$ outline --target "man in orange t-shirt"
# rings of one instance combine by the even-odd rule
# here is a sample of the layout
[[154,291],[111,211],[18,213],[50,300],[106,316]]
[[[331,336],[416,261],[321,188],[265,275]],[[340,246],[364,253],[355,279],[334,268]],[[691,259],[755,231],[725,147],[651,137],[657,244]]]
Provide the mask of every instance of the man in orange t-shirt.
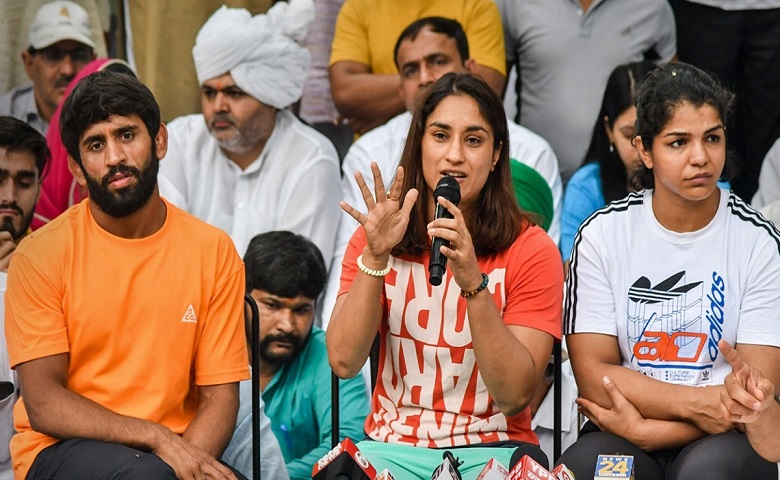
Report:
[[89,190],[89,197],[28,237],[18,246],[8,274],[6,325],[10,363],[17,371],[24,396],[14,407],[16,434],[10,443],[15,478],[97,479],[102,478],[243,478],[218,460],[234,429],[238,405],[238,382],[249,377],[243,322],[244,273],[242,263],[228,235],[182,211],[158,196],[157,167],[167,148],[167,130],[160,120],[159,108],[150,91],[131,76],[102,71],[81,80],[64,105],[61,121],[63,142],[69,154],[69,166],[76,179]]

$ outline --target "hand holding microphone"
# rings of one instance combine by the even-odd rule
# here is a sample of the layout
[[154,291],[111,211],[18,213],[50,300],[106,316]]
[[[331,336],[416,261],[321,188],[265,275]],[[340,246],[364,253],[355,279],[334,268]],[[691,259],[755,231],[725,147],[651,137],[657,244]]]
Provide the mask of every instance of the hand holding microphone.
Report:
[[[487,284],[487,276],[481,273],[469,230],[466,225],[464,214],[457,205],[461,198],[459,185],[456,178],[445,176],[438,182],[433,194],[435,205],[434,219],[428,226],[428,235],[432,237],[429,261],[429,281],[431,285],[437,286],[441,284],[449,260],[455,282],[461,287],[461,291],[471,293],[462,295],[469,297],[485,288]],[[442,253],[442,247],[446,253]]]
[[[453,218],[453,216],[444,206],[439,203],[438,198],[443,197],[456,206],[460,201],[461,197],[459,184],[454,177],[444,176],[438,183],[433,193],[433,197],[435,202],[435,211],[434,220],[442,218]],[[429,281],[432,285],[437,286],[441,284],[443,276],[446,270],[447,257],[441,253],[441,246],[449,247],[451,242],[439,237],[434,237],[432,242],[429,265]]]

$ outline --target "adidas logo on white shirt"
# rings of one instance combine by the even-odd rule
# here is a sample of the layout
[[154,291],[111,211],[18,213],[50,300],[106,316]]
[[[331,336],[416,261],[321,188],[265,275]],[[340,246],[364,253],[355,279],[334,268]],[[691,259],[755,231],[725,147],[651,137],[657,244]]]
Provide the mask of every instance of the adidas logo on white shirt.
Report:
[[194,308],[191,303],[185,313],[181,321],[187,323],[197,323],[197,319]]

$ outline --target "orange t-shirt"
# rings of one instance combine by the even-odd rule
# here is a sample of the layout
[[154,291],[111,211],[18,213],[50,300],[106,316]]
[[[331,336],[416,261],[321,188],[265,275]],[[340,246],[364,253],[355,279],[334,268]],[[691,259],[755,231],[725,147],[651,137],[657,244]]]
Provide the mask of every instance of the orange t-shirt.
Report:
[[[228,235],[166,202],[167,216],[161,230],[143,239],[124,239],[111,235],[96,224],[85,200],[26,238],[17,249],[8,273],[6,300],[6,331],[11,366],[55,354],[69,353],[68,388],[117,413],[162,424],[178,434],[184,433],[198,407],[197,386],[230,383],[250,378],[243,322],[244,267]],[[32,430],[22,397],[13,410],[17,433],[10,443],[15,478],[24,478],[38,453],[58,440]]]
[[[372,399],[372,413],[366,418],[365,431],[373,440],[439,448],[509,441],[539,443],[532,429],[529,409],[510,417],[503,414],[493,402],[476,364],[466,309],[466,301],[459,294],[460,290],[449,269],[441,285],[432,288],[428,281],[428,253],[418,256],[389,257],[390,273],[385,276],[382,296],[383,320],[380,326],[380,347],[378,376]],[[489,278],[488,290],[492,296],[505,324],[530,327],[560,338],[562,326],[563,271],[561,257],[553,241],[540,227],[530,226],[523,231],[509,248],[500,253],[477,258],[480,268]],[[358,228],[347,248],[343,262],[340,295],[348,292],[357,273],[356,259],[366,244],[364,229]]]

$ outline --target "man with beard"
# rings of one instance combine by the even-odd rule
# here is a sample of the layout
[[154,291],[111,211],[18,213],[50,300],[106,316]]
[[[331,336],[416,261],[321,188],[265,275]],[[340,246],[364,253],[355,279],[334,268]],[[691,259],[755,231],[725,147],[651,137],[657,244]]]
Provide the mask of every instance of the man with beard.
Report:
[[68,152],[71,171],[90,196],[26,238],[18,245],[9,269],[5,319],[10,365],[16,369],[23,394],[13,413],[17,432],[9,444],[16,478],[96,479],[105,478],[241,478],[217,460],[233,433],[238,405],[238,382],[249,377],[243,325],[244,280],[241,261],[227,235],[171,205],[159,196],[156,178],[159,160],[166,152],[168,135],[152,92],[131,76],[104,71],[88,76],[79,83],[65,102],[61,119],[62,140]]
[[162,195],[187,211],[229,233],[239,252],[245,252],[250,239],[260,233],[277,230],[289,230],[307,237],[317,245],[330,266],[340,214],[338,184],[340,177],[338,154],[328,139],[296,118],[288,107],[300,98],[310,58],[309,52],[301,45],[314,14],[312,0],[292,0],[277,3],[264,15],[251,16],[247,10],[222,7],[211,16],[197,35],[193,55],[201,92],[202,114],[180,117],[170,123],[170,148],[161,168],[161,177],[169,181],[171,186],[161,183]]
[[16,373],[10,368],[3,325],[4,317],[4,306],[3,295],[6,289],[7,267],[19,241],[27,235],[40,188],[40,174],[43,170],[49,156],[45,138],[29,125],[12,117],[0,116],[0,480],[12,480],[13,474],[8,444],[14,433],[12,410],[19,393]]
[[[261,357],[260,386],[273,432],[278,439],[291,479],[309,479],[314,465],[331,447],[331,375],[325,343],[325,332],[313,324],[316,300],[323,291],[327,278],[327,270],[321,253],[313,243],[304,237],[288,231],[275,231],[258,235],[251,240],[244,259],[246,274],[246,291],[257,301],[260,317],[260,344],[258,353]],[[364,438],[363,423],[370,410],[363,380],[359,376],[340,382],[340,435],[358,442]],[[232,462],[242,473],[251,469],[251,456],[241,454],[251,448],[251,411],[242,407],[251,405],[251,382],[241,382],[241,412],[235,433],[223,457],[227,462],[244,457],[245,464]]]
[[41,5],[30,28],[28,39],[28,48],[21,53],[26,73],[32,84],[18,87],[0,97],[0,115],[9,115],[28,123],[45,136],[52,115],[59,104],[69,83],[79,71],[95,58],[94,44],[87,12],[80,6],[70,1],[60,0]]

